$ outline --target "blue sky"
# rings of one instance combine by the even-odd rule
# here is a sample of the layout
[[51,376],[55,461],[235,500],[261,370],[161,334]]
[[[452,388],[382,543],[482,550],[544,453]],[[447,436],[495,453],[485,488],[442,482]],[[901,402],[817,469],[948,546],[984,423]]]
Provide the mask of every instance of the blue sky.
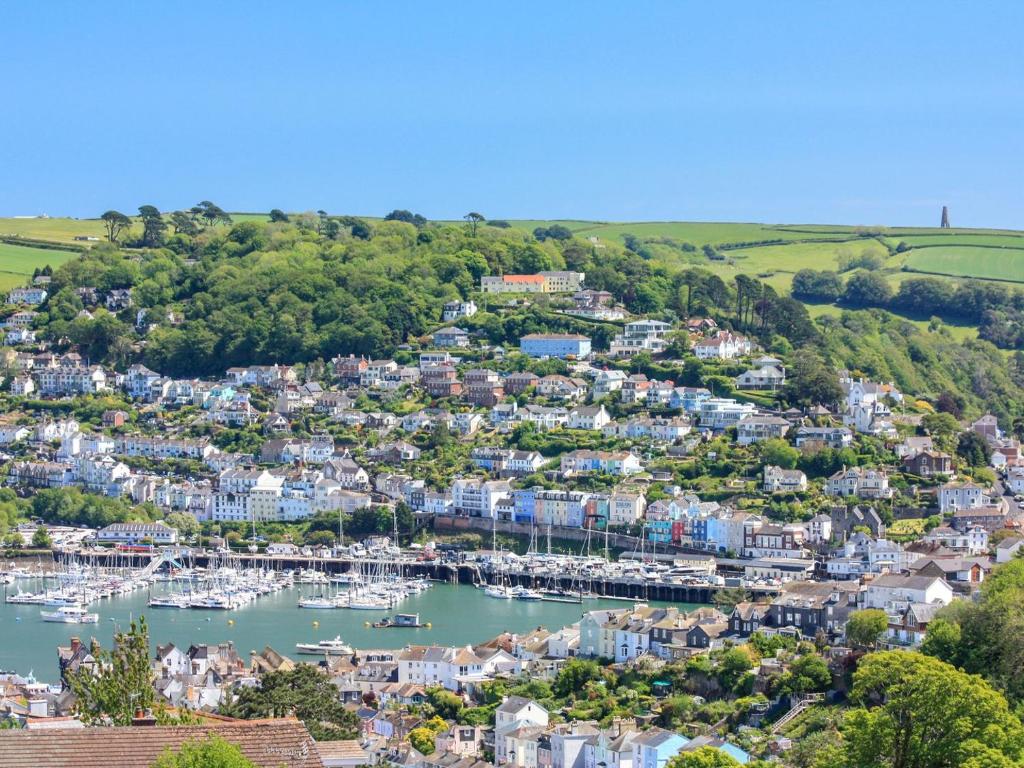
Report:
[[936,225],[941,204],[949,204],[954,225],[1024,227],[1024,57],[1018,40],[1024,14],[1021,3],[863,2],[422,2],[8,3],[0,12],[0,60],[5,96],[0,125],[0,214],[97,215],[110,207],[132,212],[143,202],[174,210],[208,198],[230,210],[313,209],[378,216],[398,206],[438,219],[477,210],[490,217],[631,220],[711,220]]

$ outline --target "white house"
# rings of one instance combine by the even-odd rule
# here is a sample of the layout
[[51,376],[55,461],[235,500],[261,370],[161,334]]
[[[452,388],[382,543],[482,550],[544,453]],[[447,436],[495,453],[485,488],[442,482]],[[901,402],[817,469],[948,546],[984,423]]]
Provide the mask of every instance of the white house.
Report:
[[501,765],[509,762],[509,751],[506,737],[518,729],[526,727],[547,727],[549,722],[549,712],[536,701],[517,696],[509,696],[495,711],[495,765]]
[[992,501],[981,486],[971,482],[951,482],[940,486],[938,495],[940,512],[945,513],[978,508],[990,505]]
[[763,471],[763,490],[768,493],[803,492],[807,491],[807,477],[803,471],[784,469],[778,466],[766,465]]
[[172,545],[177,543],[178,535],[177,530],[163,523],[157,522],[153,523],[117,523],[106,526],[97,533],[97,541],[111,543],[138,544],[149,538],[155,545]]
[[930,576],[882,575],[869,582],[863,596],[863,607],[891,611],[905,609],[914,603],[947,605],[953,600],[953,590],[943,578]]
[[611,421],[611,417],[603,405],[595,406],[580,406],[569,412],[568,427],[572,429],[591,430],[600,430]]

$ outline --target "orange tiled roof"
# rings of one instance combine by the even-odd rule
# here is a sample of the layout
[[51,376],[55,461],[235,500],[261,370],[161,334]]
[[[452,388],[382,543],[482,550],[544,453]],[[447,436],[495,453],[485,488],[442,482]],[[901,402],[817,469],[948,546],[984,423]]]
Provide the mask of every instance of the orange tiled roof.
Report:
[[0,764],[6,768],[149,768],[167,748],[175,750],[188,741],[203,740],[213,733],[239,747],[248,759],[261,768],[322,768],[323,764],[316,745],[303,724],[294,718],[246,721],[200,726],[150,726],[45,730],[0,731]]
[[547,279],[540,275],[503,275],[503,281],[507,282],[543,283]]

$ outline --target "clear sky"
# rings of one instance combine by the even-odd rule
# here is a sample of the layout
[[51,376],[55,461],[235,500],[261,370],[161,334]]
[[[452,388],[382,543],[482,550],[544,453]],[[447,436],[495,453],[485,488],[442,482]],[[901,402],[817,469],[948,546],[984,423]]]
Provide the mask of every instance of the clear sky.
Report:
[[949,204],[953,225],[1024,227],[1024,4],[1017,2],[682,2],[515,0],[511,2],[176,2],[6,2],[0,12],[0,62],[4,97],[0,120],[0,215],[36,214],[94,216],[111,207],[131,212],[145,202],[169,211],[209,199],[232,211],[312,210],[376,216],[398,207],[445,219],[476,209],[491,218],[576,218],[618,220],[703,220],[938,225],[941,204]]

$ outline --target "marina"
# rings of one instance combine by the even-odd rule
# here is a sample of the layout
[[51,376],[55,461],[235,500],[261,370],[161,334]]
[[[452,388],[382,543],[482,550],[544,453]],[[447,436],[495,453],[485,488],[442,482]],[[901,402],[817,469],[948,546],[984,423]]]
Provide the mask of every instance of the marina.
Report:
[[[150,585],[114,594],[90,604],[86,612],[98,614],[98,624],[86,625],[43,621],[39,612],[52,610],[41,604],[0,601],[0,669],[33,674],[39,679],[53,682],[58,678],[56,649],[76,636],[85,641],[94,636],[108,648],[115,630],[126,629],[131,620],[145,614],[152,644],[172,642],[179,644],[232,642],[243,656],[269,645],[284,654],[312,660],[323,652],[298,654],[297,644],[316,644],[337,639],[355,649],[399,648],[409,644],[463,645],[485,641],[505,631],[524,633],[541,626],[555,628],[576,622],[584,611],[624,606],[625,602],[598,598],[569,603],[544,600],[493,600],[472,585],[436,583],[430,588],[410,595],[402,602],[402,612],[419,616],[422,625],[374,627],[372,623],[395,617],[394,609],[309,611],[297,608],[298,599],[313,598],[325,588],[319,583],[300,583],[268,593],[233,610],[171,609],[149,605],[154,598],[172,599],[182,591],[175,581],[155,581]],[[35,594],[55,589],[56,578],[20,580],[5,587],[7,597],[17,594],[18,589]],[[694,604],[678,604],[681,609],[693,608]]]

